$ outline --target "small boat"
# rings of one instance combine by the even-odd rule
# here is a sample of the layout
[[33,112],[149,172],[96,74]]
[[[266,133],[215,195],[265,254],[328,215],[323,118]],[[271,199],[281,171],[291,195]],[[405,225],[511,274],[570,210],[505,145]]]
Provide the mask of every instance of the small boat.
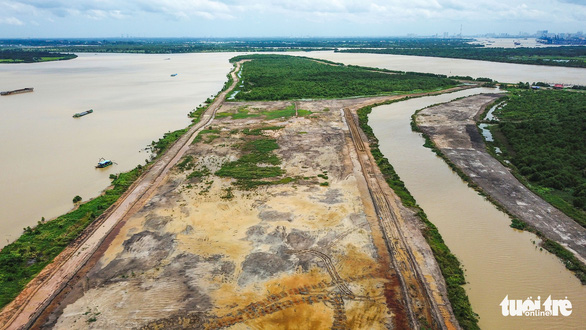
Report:
[[78,113],[75,113],[73,116],[73,118],[78,118],[84,116],[88,114],[93,113],[93,109],[92,109]]
[[103,168],[107,167],[114,164],[113,163],[111,160],[106,160],[102,158],[101,157],[102,161],[101,159],[96,166],[96,168]]
[[173,77],[177,76],[177,73],[173,73],[175,74],[171,74],[171,77]]
[[0,95],[5,96],[16,94],[26,93],[29,92],[33,92],[34,90],[34,88],[21,88],[23,89],[19,89],[10,91],[6,91],[0,92]]

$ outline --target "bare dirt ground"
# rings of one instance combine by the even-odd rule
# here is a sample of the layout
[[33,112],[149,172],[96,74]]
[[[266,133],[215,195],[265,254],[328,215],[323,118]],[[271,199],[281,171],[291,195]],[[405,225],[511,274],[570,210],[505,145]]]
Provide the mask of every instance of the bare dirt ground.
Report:
[[[397,329],[413,327],[413,322],[439,328],[457,328],[446,296],[445,284],[429,248],[420,233],[420,223],[411,210],[404,208],[386,184],[379,187],[373,204],[372,181],[382,178],[375,165],[366,170],[363,163],[369,156],[368,148],[357,151],[341,108],[356,108],[379,100],[351,99],[297,102],[298,109],[313,111],[309,116],[266,120],[262,116],[239,119],[224,117],[215,119],[212,126],[216,133],[203,135],[201,141],[191,145],[185,156],[193,159],[191,169],[175,167],[145,206],[127,221],[105,247],[93,266],[74,282],[35,326],[63,329],[80,328],[224,328],[344,328]],[[262,135],[276,139],[280,149],[274,150],[282,162],[281,166],[293,181],[246,190],[235,188],[233,179],[211,175],[190,178],[189,174],[206,168],[213,174],[224,163],[242,156],[237,145],[250,138],[243,130],[282,125],[283,129],[263,131]],[[227,103],[218,111],[235,113],[244,108],[251,114],[287,108],[292,102],[253,102],[249,103]],[[400,268],[409,260],[394,257],[399,251],[389,252],[389,247],[409,249],[419,273],[405,277]],[[385,229],[378,208],[385,203],[398,222],[395,229]],[[393,230],[405,237],[391,239],[387,230]]]
[[586,262],[586,229],[533,193],[516,179],[505,166],[491,156],[486,150],[485,144],[476,126],[477,117],[482,113],[486,106],[501,96],[488,94],[474,96],[428,108],[418,113],[416,121],[419,128],[430,137],[440,150],[484,191],[504,207],[512,214],[539,231],[546,237],[560,243],[582,261]]
[[[224,102],[225,90],[203,116],[201,125],[194,127],[141,177],[118,202],[93,224],[29,285],[17,299],[0,312],[0,327],[7,330],[28,327],[95,328],[252,327],[406,328],[427,325],[436,328],[452,328],[456,325],[445,291],[445,284],[430,250],[420,232],[421,223],[411,210],[405,208],[386,184],[366,148],[357,149],[356,138],[364,133],[350,134],[341,108],[353,109],[402,97],[397,96],[297,102],[295,108],[313,111],[311,116],[267,121],[259,117],[240,119],[221,118],[213,121],[220,134],[192,145],[193,139]],[[225,162],[237,159],[244,129],[254,129],[261,125],[281,125],[282,129],[262,133],[277,139],[285,176],[294,180],[261,187],[251,191],[235,189],[234,180],[211,175],[189,177],[189,172],[175,166],[184,155],[193,157],[197,171],[205,168],[212,174]],[[246,105],[258,112],[285,109],[291,102],[225,103],[220,111],[230,113]],[[398,258],[393,249],[405,249]]]
[[214,102],[210,105],[198,123],[194,125],[160,158],[145,171],[117,202],[99,217],[75,240],[31,281],[24,289],[18,297],[0,311],[0,329],[24,328],[30,325],[68,284],[102,245],[111,233],[116,231],[116,227],[129,216],[138,211],[151,196],[166,176],[171,168],[185,152],[196,135],[201,130],[212,120],[216,111],[223,103],[226,96],[238,83],[238,78],[236,74],[242,63],[236,63],[235,70],[231,73],[234,82],[227,90],[220,93]]

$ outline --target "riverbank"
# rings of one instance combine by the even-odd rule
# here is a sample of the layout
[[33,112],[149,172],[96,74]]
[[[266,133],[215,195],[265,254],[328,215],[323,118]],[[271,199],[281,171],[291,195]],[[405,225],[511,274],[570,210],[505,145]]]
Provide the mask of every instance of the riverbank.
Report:
[[77,58],[77,55],[73,54],[69,54],[54,52],[36,50],[28,49],[30,50],[12,49],[0,49],[0,64],[5,63],[5,64],[20,63],[32,63],[45,62],[58,61],[69,60]]
[[473,310],[467,295],[463,287],[466,283],[463,270],[456,256],[452,254],[449,248],[444,242],[436,226],[430,222],[423,209],[418,206],[416,201],[404,184],[388,160],[381,152],[378,146],[378,141],[371,128],[368,124],[368,116],[374,107],[399,101],[400,100],[390,102],[377,104],[361,108],[357,110],[360,127],[367,137],[369,141],[371,152],[387,183],[399,197],[403,205],[415,211],[416,215],[426,228],[422,232],[433,253],[435,258],[440,268],[447,285],[447,291],[448,297],[460,326],[465,329],[478,329],[478,317]]
[[[73,197],[79,195],[85,200],[98,195],[111,184],[110,175],[129,171],[151,158],[150,145],[166,133],[187,127],[191,121],[187,114],[222,89],[232,65],[227,61],[235,54],[204,54],[172,55],[168,61],[169,55],[80,54],[76,60],[12,65],[0,65],[0,81],[4,82],[3,90],[33,86],[35,92],[1,97],[2,119],[0,126],[0,140],[9,141],[0,145],[0,152],[7,161],[0,163],[0,249],[20,237],[25,227],[33,227],[41,218],[52,219],[71,211]],[[112,160],[116,165],[103,169],[94,169],[100,157]],[[93,114],[76,121],[71,115],[92,108]],[[178,77],[169,77],[172,72],[180,72]]]
[[[149,166],[148,170],[143,172],[119,198],[113,200],[113,205],[107,209],[102,216],[94,220],[91,226],[87,227],[84,233],[79,236],[72,236],[75,240],[46,267],[42,269],[41,273],[32,279],[18,297],[0,311],[1,326],[8,326],[12,324],[31,325],[44,310],[63,289],[77,272],[86,264],[107,237],[124,218],[136,208],[142,206],[161,182],[171,168],[186,151],[186,146],[195,138],[197,133],[207,125],[223,102],[227,94],[238,82],[235,72],[239,71],[241,63],[236,63],[232,76],[231,85],[224,87],[203,113],[193,113],[198,122],[192,124],[186,134],[170,134],[166,136],[166,140],[177,140],[177,143],[162,143],[159,150],[165,153]],[[13,283],[15,278],[2,278]],[[23,287],[27,282],[17,283]]]
[[514,223],[520,221],[526,224],[536,233],[544,239],[543,247],[561,258],[567,267],[584,283],[586,279],[584,262],[586,254],[584,238],[586,234],[584,228],[537,196],[523,185],[499,162],[486,151],[486,145],[476,127],[476,120],[486,107],[503,95],[496,94],[475,96],[423,109],[414,116],[414,123],[429,139],[431,147],[457,172],[476,189],[486,194],[488,199],[511,215]]

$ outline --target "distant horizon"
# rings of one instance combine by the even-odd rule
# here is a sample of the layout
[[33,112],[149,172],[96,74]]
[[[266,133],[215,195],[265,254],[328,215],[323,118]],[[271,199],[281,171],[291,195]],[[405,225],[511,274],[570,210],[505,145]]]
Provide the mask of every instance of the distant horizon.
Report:
[[35,38],[116,38],[120,36],[131,36],[135,38],[216,38],[262,38],[276,36],[299,38],[310,36],[351,36],[358,37],[381,36],[407,36],[411,34],[421,36],[446,35],[479,36],[489,34],[499,35],[505,33],[516,36],[524,33],[533,34],[537,31],[548,30],[555,33],[584,30],[586,19],[586,0],[533,0],[529,2],[504,0],[422,0],[407,2],[396,0],[218,0],[126,0],[121,2],[109,0],[46,1],[42,0],[2,0],[2,11],[0,15],[0,39]]
[[[394,35],[367,35],[327,36],[231,36],[220,37],[206,36],[201,37],[189,36],[146,36],[142,37],[134,36],[112,36],[90,37],[70,37],[62,36],[40,37],[0,37],[0,40],[142,40],[149,39],[172,40],[240,40],[253,39],[268,40],[291,39],[372,39],[376,38],[389,39],[396,39],[400,38],[409,39],[426,38],[449,39],[487,38],[536,38],[537,34],[521,34],[499,33],[497,36],[492,33],[485,34],[465,35],[460,36],[456,35],[443,36],[437,35],[420,35],[416,34]],[[573,35],[584,32],[580,31],[556,32],[550,31],[549,34],[560,35]],[[586,34],[582,35],[586,38]]]

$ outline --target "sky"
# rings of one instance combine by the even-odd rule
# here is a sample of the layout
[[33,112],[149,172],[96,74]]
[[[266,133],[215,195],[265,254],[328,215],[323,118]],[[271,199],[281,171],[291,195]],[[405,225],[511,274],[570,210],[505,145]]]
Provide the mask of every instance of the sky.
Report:
[[185,37],[203,38],[212,37],[338,37],[427,35],[459,34],[462,27],[463,35],[476,35],[488,33],[505,33],[516,34],[520,32],[534,33],[538,30],[548,30],[555,33],[586,31],[586,0],[532,0],[528,1],[508,0],[7,0],[0,0],[0,38],[42,38]]

